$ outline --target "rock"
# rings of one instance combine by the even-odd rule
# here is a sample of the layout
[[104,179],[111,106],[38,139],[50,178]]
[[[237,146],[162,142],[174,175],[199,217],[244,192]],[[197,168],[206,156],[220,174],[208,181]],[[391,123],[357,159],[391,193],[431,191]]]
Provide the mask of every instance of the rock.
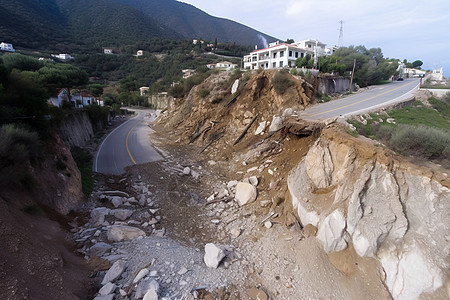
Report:
[[283,120],[281,117],[273,116],[271,124],[269,128],[269,132],[274,132],[279,130],[283,128],[284,127]]
[[183,170],[183,175],[189,175],[191,173],[191,169],[189,167],[185,167]]
[[341,251],[347,248],[347,243],[345,240],[344,235],[346,226],[346,222],[345,218],[343,214],[340,210],[335,210],[322,221],[319,227],[317,237],[322,243],[324,246],[324,250],[328,253]]
[[114,216],[116,218],[123,221],[130,217],[133,213],[133,211],[132,210],[124,209],[116,209],[112,211],[112,213]]
[[209,202],[213,201],[215,198],[214,194],[213,194],[207,198],[206,201]]
[[119,260],[115,262],[105,275],[103,279],[102,284],[103,285],[107,284],[109,282],[114,282],[123,272],[125,268],[125,262],[121,260]]
[[261,122],[255,132],[255,136],[256,135],[264,134],[264,131],[267,125],[267,123],[268,122],[265,121]]
[[200,173],[193,170],[191,170],[191,176],[196,180],[198,180],[200,176]]
[[178,271],[178,275],[183,275],[187,273],[188,271],[189,270],[184,267],[183,267]]
[[113,207],[117,208],[124,203],[124,199],[123,198],[118,196],[115,196],[111,198],[111,203],[115,206]]
[[112,241],[117,242],[124,240],[132,240],[138,237],[147,235],[141,229],[134,227],[123,225],[114,225],[109,228],[107,232],[107,236],[108,240]]
[[156,281],[156,280],[149,278],[145,278],[147,279],[141,280],[136,289],[136,293],[135,294],[134,299],[142,299],[147,292],[153,287],[151,286],[155,287],[155,282],[159,289],[159,285]]
[[258,187],[259,182],[258,178],[256,176],[252,176],[248,178],[249,182],[249,183],[256,187],[257,185]]
[[156,280],[152,280],[150,283],[150,287],[149,288],[145,295],[144,294],[143,300],[158,300],[159,298],[159,290],[160,288],[158,283]]
[[266,293],[260,289],[253,287],[253,288],[249,290],[248,294],[249,294],[250,299],[255,300],[268,300],[268,297]]
[[92,256],[96,256],[100,257],[101,256],[112,248],[112,246],[108,244],[103,242],[101,242],[94,244],[89,250],[89,254]]
[[239,85],[239,79],[236,79],[232,86],[231,93],[232,94],[236,93]]
[[96,225],[101,225],[103,224],[105,220],[105,216],[109,214],[110,210],[108,208],[104,207],[99,207],[93,209],[90,214],[91,218],[91,222]]
[[255,201],[257,197],[257,191],[256,187],[248,183],[239,182],[236,187],[236,193],[235,198],[239,206],[242,206],[248,203]]
[[149,274],[150,277],[157,277],[158,272],[155,270],[153,272],[152,270]]
[[136,284],[137,283],[150,272],[149,271],[147,268],[145,268],[139,271],[139,272],[133,280],[133,284]]
[[230,233],[233,238],[235,238],[239,237],[241,233],[241,229],[239,228],[234,228],[232,229],[231,229]]
[[236,186],[238,183],[238,181],[234,180],[230,181],[227,183],[227,188],[230,189],[236,187]]
[[121,289],[120,288],[119,292],[122,297],[124,297],[128,294],[127,293],[125,290]]
[[205,245],[205,250],[204,261],[207,266],[211,268],[217,268],[221,261],[225,256],[225,255],[224,251],[214,244],[213,243],[209,243]]
[[318,228],[311,224],[307,224],[303,229],[303,233],[306,238],[313,236],[315,236],[317,233]]
[[272,227],[273,225],[271,221],[269,221],[269,220],[265,222],[264,225],[267,229],[273,228]]
[[107,284],[102,287],[99,291],[100,295],[105,295],[112,294],[115,290],[117,287],[116,285],[110,282],[107,283]]

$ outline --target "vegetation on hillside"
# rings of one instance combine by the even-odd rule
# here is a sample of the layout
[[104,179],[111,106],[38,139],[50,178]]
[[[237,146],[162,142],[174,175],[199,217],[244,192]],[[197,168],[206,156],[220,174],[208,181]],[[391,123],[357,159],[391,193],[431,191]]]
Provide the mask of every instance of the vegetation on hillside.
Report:
[[385,144],[390,148],[405,155],[410,155],[426,159],[436,160],[442,162],[446,167],[450,166],[450,93],[440,99],[432,97],[427,100],[432,106],[428,107],[418,100],[410,107],[395,109],[389,111],[385,114],[373,113],[365,117],[363,121],[355,119],[348,122],[356,128],[358,133],[379,141]]

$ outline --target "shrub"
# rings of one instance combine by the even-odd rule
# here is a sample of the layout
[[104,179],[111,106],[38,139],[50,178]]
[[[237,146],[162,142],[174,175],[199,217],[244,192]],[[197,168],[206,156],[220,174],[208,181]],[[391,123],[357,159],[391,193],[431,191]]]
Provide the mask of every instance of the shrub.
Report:
[[89,196],[93,189],[94,180],[92,172],[92,162],[93,158],[91,154],[87,151],[81,148],[77,147],[72,147],[71,152],[73,157],[81,174],[82,184],[82,191],[85,196]]
[[272,80],[272,84],[275,90],[278,94],[284,94],[287,89],[294,84],[293,83],[289,78],[288,79],[287,72],[283,70],[283,71],[278,72],[273,78]]
[[200,89],[198,93],[198,95],[202,98],[206,98],[210,93],[210,91],[206,89]]
[[298,74],[296,68],[295,70],[294,68],[290,70],[290,73],[293,75],[297,75]]
[[448,146],[450,143],[450,136],[447,131],[428,127],[421,125],[416,127],[409,125],[399,125],[397,130],[393,134],[389,144],[393,149],[401,153],[409,155],[414,155],[427,158],[443,158],[448,152]]

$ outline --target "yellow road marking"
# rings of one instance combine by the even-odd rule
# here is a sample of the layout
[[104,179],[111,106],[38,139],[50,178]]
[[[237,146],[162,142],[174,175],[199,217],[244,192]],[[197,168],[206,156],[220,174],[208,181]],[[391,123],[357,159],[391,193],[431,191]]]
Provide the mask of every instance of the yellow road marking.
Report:
[[143,120],[141,120],[135,124],[129,131],[127,134],[126,139],[126,149],[130,158],[131,158],[132,162],[136,165],[136,162],[130,152],[128,145],[128,139],[131,132],[136,126],[140,124]]
[[344,108],[361,103],[368,101],[375,98],[386,94],[401,88],[412,84],[415,83],[417,84],[418,83],[414,81],[405,85],[400,86],[382,93],[362,100],[357,102],[346,105],[333,109],[323,112],[312,115],[310,116],[312,117],[324,114],[338,110]]

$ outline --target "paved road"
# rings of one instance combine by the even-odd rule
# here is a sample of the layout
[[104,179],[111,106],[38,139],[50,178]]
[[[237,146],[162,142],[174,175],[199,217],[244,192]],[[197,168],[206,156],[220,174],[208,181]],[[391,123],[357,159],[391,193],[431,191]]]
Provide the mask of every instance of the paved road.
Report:
[[395,81],[391,83],[378,86],[374,86],[365,91],[337,100],[315,105],[299,113],[299,118],[309,120],[321,120],[338,117],[346,117],[359,114],[383,107],[406,100],[412,97],[414,92],[419,88],[420,79],[414,78],[412,79],[406,79],[403,81]]
[[124,173],[124,167],[131,166],[137,164],[141,164],[153,161],[161,160],[162,158],[154,149],[151,144],[148,136],[151,129],[147,126],[146,121],[149,121],[149,117],[150,109],[143,111],[136,111],[136,116],[128,120],[115,129],[104,139],[97,152],[94,163],[93,170],[100,173],[118,175]]

